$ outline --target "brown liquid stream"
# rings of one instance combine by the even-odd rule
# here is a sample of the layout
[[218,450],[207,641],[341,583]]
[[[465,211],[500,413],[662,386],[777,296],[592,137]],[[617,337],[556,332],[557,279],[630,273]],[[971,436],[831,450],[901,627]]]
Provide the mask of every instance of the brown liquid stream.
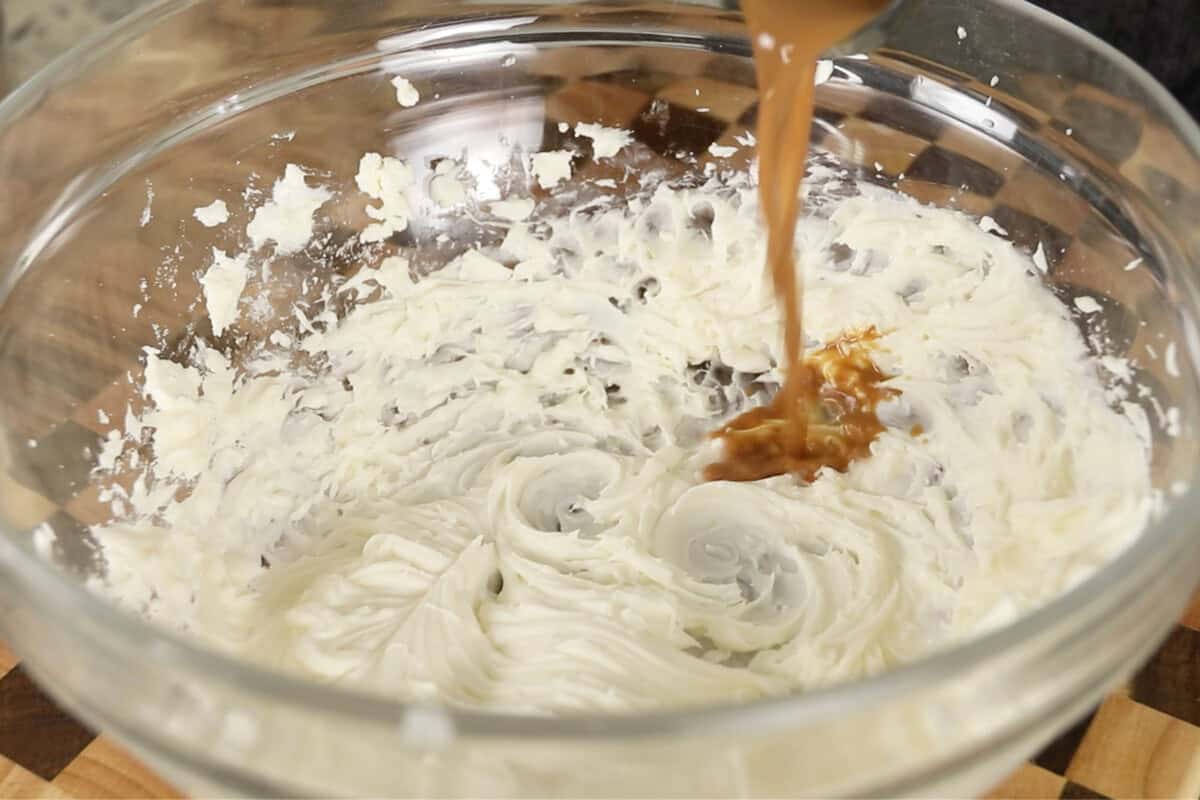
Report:
[[886,0],[742,0],[753,43],[760,97],[758,121],[760,203],[768,231],[768,264],[773,277],[774,290],[785,314],[786,382],[770,404],[742,414],[713,435],[724,442],[723,459],[707,468],[705,479],[748,481],[790,472],[810,481],[824,465],[845,471],[851,461],[864,455],[883,428],[874,411],[879,402],[894,393],[880,385],[885,380],[868,355],[878,334],[873,330],[845,334],[805,360],[803,351],[802,292],[793,257],[800,188],[805,169],[813,110],[816,61],[824,50],[865,26],[886,4]]

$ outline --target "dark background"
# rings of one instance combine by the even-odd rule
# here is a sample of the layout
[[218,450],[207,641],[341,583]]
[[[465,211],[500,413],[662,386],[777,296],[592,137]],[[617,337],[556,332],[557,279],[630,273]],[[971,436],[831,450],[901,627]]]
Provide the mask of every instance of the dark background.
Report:
[[1117,47],[1144,67],[1171,91],[1194,116],[1200,118],[1200,0],[1033,0],[1036,4],[1075,23]]

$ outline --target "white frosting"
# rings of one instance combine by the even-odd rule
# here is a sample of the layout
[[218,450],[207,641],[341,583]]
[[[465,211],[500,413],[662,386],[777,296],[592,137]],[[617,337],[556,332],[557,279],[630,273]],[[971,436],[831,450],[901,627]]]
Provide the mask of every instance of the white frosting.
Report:
[[283,177],[275,183],[271,200],[258,209],[246,229],[246,233],[256,249],[274,241],[276,254],[285,255],[298,251],[308,244],[312,237],[314,228],[314,213],[332,197],[329,191],[321,187],[311,187],[307,185],[303,170],[295,164],[288,164]]
[[213,262],[200,280],[205,297],[206,309],[210,318],[214,334],[219,336],[236,317],[238,303],[247,282],[249,254],[242,254],[232,258],[223,251],[213,248]]
[[531,158],[531,171],[540,186],[544,189],[550,189],[560,182],[571,178],[571,162],[574,154],[568,151],[559,150],[536,153]]
[[459,163],[451,159],[444,159],[439,161],[430,180],[429,189],[430,197],[439,207],[450,208],[464,204],[467,198],[467,192],[462,179],[462,169]]
[[[126,426],[150,436],[157,458],[129,495],[113,490],[132,514],[95,531],[108,561],[108,591],[128,605],[234,654],[323,681],[351,682],[395,695],[525,711],[622,710],[756,698],[871,674],[1004,623],[1080,581],[1139,534],[1152,508],[1147,458],[1149,423],[1135,404],[1127,417],[1113,412],[1067,309],[1033,276],[1034,263],[970,219],[875,188],[826,193],[816,181],[797,238],[807,285],[805,329],[818,342],[869,324],[883,334],[876,360],[902,394],[880,412],[889,428],[846,474],[825,471],[809,486],[783,476],[750,484],[702,483],[698,474],[715,456],[707,432],[779,384],[780,320],[767,277],[754,192],[737,181],[693,190],[658,189],[650,196],[529,222],[522,202],[501,245],[470,250],[440,270],[420,277],[400,255],[329,289],[327,310],[309,309],[314,325],[271,340],[303,367],[237,370],[218,352],[201,348],[186,367],[149,352],[144,377],[149,410]],[[378,242],[407,186],[401,162],[368,155],[358,176],[360,189],[379,201],[363,239]],[[548,153],[558,178],[570,155]],[[335,316],[333,298],[353,303]]]
[[633,137],[629,131],[623,129],[610,127],[592,123],[580,123],[575,126],[575,132],[577,136],[586,137],[593,141],[593,153],[596,159],[610,158],[618,154],[620,150],[632,143]]
[[[998,234],[1002,236],[1007,236],[1007,231],[997,223],[994,218],[985,215],[981,217],[978,223],[980,228],[986,232]],[[877,171],[882,172],[883,170],[877,167]]]
[[404,162],[392,157],[385,157],[375,153],[368,153],[362,157],[356,177],[356,184],[361,191],[380,204],[366,207],[366,214],[377,222],[367,226],[360,234],[360,239],[366,243],[374,243],[383,241],[393,234],[404,231],[408,225],[411,209],[407,192],[413,181],[412,172]]
[[420,99],[420,94],[415,88],[409,80],[400,76],[398,76],[392,79],[391,83],[395,90],[397,102],[403,107],[408,108],[416,105]]
[[202,224],[206,227],[215,227],[226,223],[229,219],[229,213],[227,205],[224,200],[215,200],[210,205],[202,207],[196,208],[193,215]]
[[139,217],[139,226],[145,228],[153,220],[153,205],[155,197],[155,192],[151,181],[147,178],[146,183],[146,192],[147,196],[146,203]]
[[1044,274],[1048,274],[1049,267],[1043,244],[1039,241],[1032,258],[1034,264],[1039,271]]
[[517,222],[527,219],[533,211],[535,204],[528,198],[494,201],[489,206],[490,212],[504,220],[512,222]]

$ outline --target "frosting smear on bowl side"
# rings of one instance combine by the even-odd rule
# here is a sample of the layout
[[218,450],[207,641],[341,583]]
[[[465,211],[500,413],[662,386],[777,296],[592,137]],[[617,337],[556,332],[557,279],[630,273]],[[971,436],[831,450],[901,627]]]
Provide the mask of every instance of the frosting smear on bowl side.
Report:
[[350,278],[332,277],[319,301],[294,308],[295,331],[274,333],[247,359],[201,344],[176,362],[158,349],[145,353],[144,406],[105,446],[100,469],[137,478],[108,490],[117,521],[93,529],[108,569],[99,589],[140,613],[251,661],[322,681],[352,684],[400,697],[533,712],[618,711],[742,700],[800,690],[872,674],[1008,622],[1090,574],[1141,533],[1152,509],[1147,442],[1112,404],[1069,312],[1039,280],[1032,260],[967,217],[817,169],[805,186],[807,214],[797,225],[797,259],[807,287],[805,327],[810,353],[861,347],[880,423],[866,457],[800,481],[787,475],[742,484],[702,479],[722,447],[708,433],[740,414],[768,404],[780,387],[785,356],[754,187],[746,174],[714,175],[699,189],[658,185],[633,198],[610,196],[582,206],[514,196],[493,207],[500,243],[466,250],[438,270],[416,269],[414,247],[389,243],[390,232],[403,230],[419,187],[399,160],[367,156],[356,181],[334,191],[293,165],[286,170],[245,237],[266,247],[213,255],[205,290],[215,326],[236,331],[251,309],[260,262],[310,241],[329,198],[355,194],[374,209],[363,232],[374,257]]

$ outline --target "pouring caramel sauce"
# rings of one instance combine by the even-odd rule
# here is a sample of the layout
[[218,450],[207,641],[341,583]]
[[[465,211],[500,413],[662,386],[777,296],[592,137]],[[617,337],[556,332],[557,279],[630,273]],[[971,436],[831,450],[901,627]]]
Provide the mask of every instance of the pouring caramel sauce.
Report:
[[809,482],[823,466],[844,471],[852,461],[868,454],[871,442],[885,429],[874,412],[879,403],[897,392],[881,385],[886,379],[869,356],[879,334],[875,329],[846,333],[805,359],[803,351],[802,286],[794,261],[794,242],[799,205],[799,191],[805,168],[813,113],[815,69],[822,51],[862,28],[887,5],[886,0],[742,0],[752,39],[760,97],[757,125],[760,203],[768,232],[767,258],[776,296],[783,308],[786,365],[785,382],[770,404],[744,412],[712,435],[723,442],[723,458],[705,469],[706,480],[750,481],[790,472]]

